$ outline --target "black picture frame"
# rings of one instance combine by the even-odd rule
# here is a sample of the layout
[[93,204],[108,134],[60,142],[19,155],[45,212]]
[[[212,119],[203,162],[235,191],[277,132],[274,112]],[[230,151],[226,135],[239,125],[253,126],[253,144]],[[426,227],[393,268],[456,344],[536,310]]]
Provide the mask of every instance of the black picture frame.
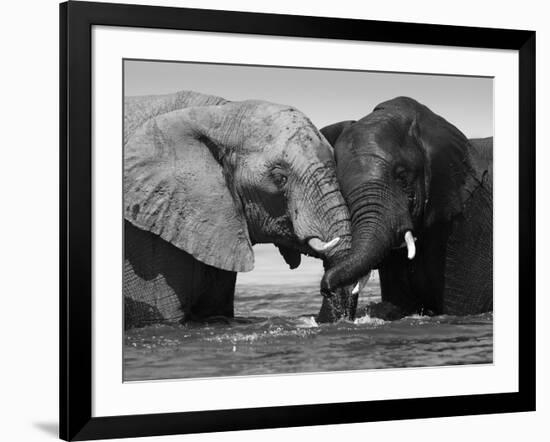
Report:
[[[60,309],[60,438],[67,440],[82,440],[283,427],[527,411],[535,411],[535,31],[529,31],[329,18],[83,2],[68,2],[60,5]],[[204,31],[397,43],[405,43],[515,50],[519,53],[519,290],[519,392],[506,393],[292,406],[157,414],[92,417],[92,138],[91,29],[95,25]]]

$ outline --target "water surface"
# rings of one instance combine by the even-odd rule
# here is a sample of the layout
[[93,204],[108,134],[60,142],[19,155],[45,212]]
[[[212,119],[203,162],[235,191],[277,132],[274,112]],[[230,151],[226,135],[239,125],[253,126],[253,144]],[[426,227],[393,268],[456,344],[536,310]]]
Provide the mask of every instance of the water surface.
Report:
[[[492,314],[461,317],[447,316],[414,316],[395,321],[385,321],[364,315],[352,322],[345,321],[334,324],[317,324],[314,318],[322,304],[317,281],[300,284],[282,279],[278,284],[255,284],[247,281],[237,287],[235,306],[236,318],[207,324],[161,325],[131,330],[126,333],[124,355],[125,380],[164,379],[307,372],[490,363],[492,362],[493,327]],[[375,280],[370,282],[360,295],[361,306],[380,300],[379,283]]]

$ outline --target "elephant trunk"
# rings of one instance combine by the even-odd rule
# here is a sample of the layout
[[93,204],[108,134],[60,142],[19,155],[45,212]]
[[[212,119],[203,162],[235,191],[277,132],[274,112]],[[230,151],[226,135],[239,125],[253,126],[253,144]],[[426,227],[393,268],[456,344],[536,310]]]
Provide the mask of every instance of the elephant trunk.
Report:
[[[344,286],[336,289],[333,296],[324,296],[321,308],[318,316],[317,321],[321,323],[331,323],[343,318],[351,320],[355,319],[355,314],[357,306],[358,297],[358,293],[353,293],[353,286]],[[340,273],[346,271],[346,268],[340,264],[345,261],[350,252],[349,245],[347,248],[339,250],[330,257],[324,260],[325,278],[328,273],[339,277]]]
[[[350,252],[335,265],[327,269],[321,283],[321,290],[325,297],[324,305],[328,311],[331,305],[356,305],[357,300],[349,300],[350,295],[345,291],[345,287],[354,286],[357,282],[380,264],[392,248],[400,244],[406,232],[413,229],[407,206],[402,197],[382,180],[365,180],[348,190],[344,187],[344,196],[348,204],[351,214],[352,243]],[[342,313],[343,318],[350,315],[344,309]]]
[[351,234],[349,210],[339,188],[333,167],[320,167],[311,174],[306,176],[301,191],[297,200],[291,207],[291,213],[297,215],[293,220],[294,228],[297,235],[309,248],[310,252],[323,259],[325,267],[332,266],[348,253],[351,247]]
[[[307,244],[323,261],[325,272],[335,268],[350,252],[352,242],[349,209],[341,192],[333,166],[316,170],[317,176],[310,179],[309,183],[317,183],[306,187],[303,195],[304,207],[308,210],[298,210],[298,214],[304,215],[295,220],[298,232],[303,232],[302,237],[308,238]],[[335,298],[333,303],[327,303],[323,299],[323,305],[318,317],[319,322],[333,322],[342,317],[352,318],[355,313],[357,297],[351,294],[351,287],[339,289],[339,296]],[[316,232],[317,238],[311,238],[311,232]],[[311,220],[318,220],[315,225],[311,226]],[[337,275],[340,270],[332,270],[333,274]]]

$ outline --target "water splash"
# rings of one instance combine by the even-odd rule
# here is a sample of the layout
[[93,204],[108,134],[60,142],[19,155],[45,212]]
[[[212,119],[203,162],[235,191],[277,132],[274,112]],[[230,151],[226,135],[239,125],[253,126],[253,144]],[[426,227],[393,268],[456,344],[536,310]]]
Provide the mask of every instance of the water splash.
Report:
[[363,325],[365,324],[378,326],[387,323],[383,319],[370,317],[367,313],[366,315],[362,317],[357,318],[352,322],[356,325]]
[[310,316],[308,317],[302,317],[298,318],[296,327],[300,328],[314,328],[319,327],[319,325],[316,320],[314,316]]

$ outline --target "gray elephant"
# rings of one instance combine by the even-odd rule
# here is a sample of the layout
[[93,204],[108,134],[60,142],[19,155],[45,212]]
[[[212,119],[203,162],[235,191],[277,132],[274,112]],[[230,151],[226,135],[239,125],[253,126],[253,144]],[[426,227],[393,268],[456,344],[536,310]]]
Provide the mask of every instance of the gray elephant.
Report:
[[382,300],[398,308],[402,315],[413,313],[455,314],[460,315],[492,311],[492,252],[493,213],[492,208],[492,138],[470,140],[452,124],[411,98],[400,97],[379,104],[372,113],[358,121],[346,121],[325,127],[321,131],[334,147],[338,180],[350,211],[352,226],[352,249],[350,255],[326,272],[322,282],[322,290],[326,296],[326,303],[333,302],[335,288],[351,283],[374,268],[379,268]]
[[172,95],[127,98],[125,102],[124,167],[125,264],[124,271],[125,327],[129,328],[162,321],[178,321],[216,316],[232,317],[236,274],[252,270],[254,263],[253,244],[274,243],[291,268],[298,267],[302,253],[323,259],[326,268],[333,266],[349,251],[351,241],[349,213],[336,180],[332,149],[328,142],[304,115],[293,107],[258,101],[230,102],[221,98],[190,92],[182,92]]

